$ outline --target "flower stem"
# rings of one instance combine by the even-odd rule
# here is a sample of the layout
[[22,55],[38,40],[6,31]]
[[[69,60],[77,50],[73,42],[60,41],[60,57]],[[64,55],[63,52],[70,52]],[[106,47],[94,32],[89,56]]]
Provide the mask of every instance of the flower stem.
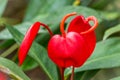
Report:
[[65,15],[61,21],[60,26],[60,30],[62,34],[63,38],[64,37],[66,36],[64,28],[64,24],[66,19],[71,16],[73,16],[77,14],[76,12],[72,12],[74,13],[70,13],[66,15]]
[[72,67],[72,72],[70,80],[74,80],[74,67]]
[[61,67],[60,69],[61,79],[64,80],[64,74],[65,68]]
[[2,57],[6,57],[10,54],[16,49],[18,48],[18,44],[15,44],[13,45],[7,50],[0,55]]
[[41,25],[47,29],[51,37],[53,36],[53,33],[52,32],[46,24],[41,23]]

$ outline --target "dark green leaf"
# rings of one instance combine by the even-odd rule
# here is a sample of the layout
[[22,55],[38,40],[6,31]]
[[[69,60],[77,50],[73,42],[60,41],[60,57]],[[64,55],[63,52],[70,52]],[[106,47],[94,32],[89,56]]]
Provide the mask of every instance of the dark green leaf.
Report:
[[[52,63],[48,57],[47,52],[47,50],[43,47],[37,43],[35,42],[34,42],[30,50],[28,55],[36,61],[38,62],[38,63],[43,69],[50,79],[51,80],[58,80],[58,76],[56,66]],[[17,43],[20,44],[23,38],[23,35],[16,29],[10,26],[7,26],[8,29],[13,36]]]
[[88,70],[90,71],[85,71],[81,78],[79,79],[75,79],[78,80],[91,80],[99,70]]
[[74,76],[74,80],[91,80],[96,74],[99,70],[90,70],[86,71],[76,72]]
[[[120,54],[120,38],[113,38],[106,40],[103,42],[102,41],[97,43],[96,49],[95,50],[93,54],[92,55],[82,67],[76,69],[75,72],[85,71],[88,70],[101,69],[108,68],[119,67],[120,65],[120,58],[119,60],[120,56],[119,58]],[[70,74],[70,70],[68,70],[70,69],[66,70],[66,75]]]
[[0,43],[0,49],[3,49],[8,47],[14,44],[16,42],[14,40],[10,39],[11,40],[6,40]]
[[25,61],[22,65],[22,67],[21,65],[22,70],[26,71],[31,70],[37,67],[38,65],[36,61],[34,60],[32,60],[32,58],[28,56],[27,57]]
[[9,60],[4,58],[0,57],[0,71],[2,71],[9,75],[9,76],[15,80],[30,80],[24,73],[16,64]]
[[85,72],[83,71],[84,72],[79,72],[75,73],[74,78],[74,80],[80,80],[83,75]]

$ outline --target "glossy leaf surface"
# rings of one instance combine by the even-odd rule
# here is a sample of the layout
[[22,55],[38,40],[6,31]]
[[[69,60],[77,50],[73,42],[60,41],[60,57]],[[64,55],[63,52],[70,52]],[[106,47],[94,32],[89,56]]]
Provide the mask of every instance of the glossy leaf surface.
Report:
[[105,40],[111,35],[115,33],[120,32],[120,24],[116,26],[106,30],[104,35],[103,40]]
[[0,57],[0,71],[6,72],[4,73],[6,74],[12,78],[12,79],[19,80],[30,80],[18,66],[13,62],[7,59]]

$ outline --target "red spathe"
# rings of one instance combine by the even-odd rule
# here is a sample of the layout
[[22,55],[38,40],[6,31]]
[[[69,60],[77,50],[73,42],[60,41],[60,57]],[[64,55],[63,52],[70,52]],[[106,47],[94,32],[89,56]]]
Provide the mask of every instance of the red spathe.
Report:
[[84,44],[85,46],[84,40],[82,36],[75,32],[69,32],[68,34],[67,32],[65,39],[63,36],[57,35],[53,36],[50,40],[48,44],[48,54],[49,56],[58,66],[63,67],[68,67],[73,66],[78,67],[82,65],[84,63],[80,63],[83,61],[81,61],[83,56],[82,54],[84,50]]
[[68,28],[68,32],[76,32],[80,34],[81,35],[82,35],[83,39],[84,39],[85,43],[86,44],[84,48],[84,52],[82,54],[84,55],[82,56],[83,60],[81,61],[85,62],[90,56],[93,52],[96,44],[96,39],[95,32],[93,31],[89,33],[86,34],[81,34],[82,33],[80,32],[84,32],[90,29],[92,27],[89,25],[89,21],[88,23],[83,16],[78,16],[74,18],[71,22]]

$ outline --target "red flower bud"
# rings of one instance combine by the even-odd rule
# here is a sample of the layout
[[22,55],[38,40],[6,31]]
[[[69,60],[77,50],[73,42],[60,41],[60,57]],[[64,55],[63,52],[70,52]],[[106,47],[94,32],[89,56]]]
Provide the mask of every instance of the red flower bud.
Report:
[[22,64],[24,61],[31,46],[33,42],[33,41],[35,38],[39,30],[41,25],[46,28],[49,32],[52,37],[53,34],[48,27],[48,26],[42,23],[38,22],[35,23],[30,27],[25,35],[25,36],[22,42],[18,51],[19,65],[23,65]]

